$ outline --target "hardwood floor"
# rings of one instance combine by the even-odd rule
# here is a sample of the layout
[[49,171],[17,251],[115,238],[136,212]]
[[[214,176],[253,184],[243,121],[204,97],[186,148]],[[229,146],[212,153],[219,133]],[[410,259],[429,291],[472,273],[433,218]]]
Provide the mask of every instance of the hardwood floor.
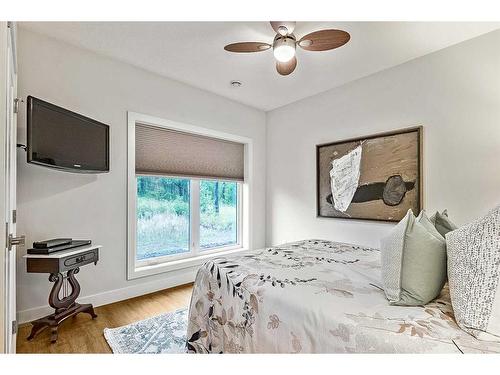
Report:
[[50,344],[50,330],[46,329],[40,333],[31,341],[25,340],[31,329],[31,324],[22,325],[19,329],[17,340],[17,353],[112,353],[103,335],[104,327],[112,328],[125,325],[133,322],[188,306],[192,290],[192,284],[189,284],[173,288],[95,308],[97,319],[92,320],[88,314],[81,314],[64,322],[59,329],[58,342]]

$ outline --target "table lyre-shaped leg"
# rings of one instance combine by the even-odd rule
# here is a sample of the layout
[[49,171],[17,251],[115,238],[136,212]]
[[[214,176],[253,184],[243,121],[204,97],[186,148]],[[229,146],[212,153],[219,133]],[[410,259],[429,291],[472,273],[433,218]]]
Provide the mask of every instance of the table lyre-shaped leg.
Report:
[[60,296],[60,292],[64,282],[65,277],[60,273],[54,273],[50,275],[49,280],[55,283],[50,293],[48,302],[50,306],[56,310],[56,314],[61,312],[67,309],[72,306],[75,302],[80,292],[80,286],[74,275],[79,272],[79,268],[75,268],[67,272],[67,276],[66,277],[72,289],[70,294],[64,296],[61,300]]
[[[32,330],[27,340],[31,340],[40,331],[47,327],[51,327],[51,343],[56,342],[58,337],[58,327],[61,322],[70,317],[76,315],[81,312],[88,313],[93,319],[97,317],[91,304],[87,304],[81,305],[75,302],[80,292],[80,286],[75,276],[79,271],[78,267],[67,272],[66,277],[61,273],[51,273],[48,280],[54,283],[49,296],[49,305],[55,309],[55,313],[32,322]],[[62,298],[59,296],[62,288],[64,292]],[[67,283],[71,288],[71,293],[68,294],[69,289]]]

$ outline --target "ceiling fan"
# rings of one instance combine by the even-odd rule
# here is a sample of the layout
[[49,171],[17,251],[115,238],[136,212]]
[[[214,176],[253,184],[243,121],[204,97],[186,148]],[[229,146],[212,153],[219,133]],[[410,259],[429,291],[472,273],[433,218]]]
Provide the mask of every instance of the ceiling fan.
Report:
[[334,49],[340,47],[345,44],[350,40],[350,34],[343,30],[329,29],[320,30],[307,34],[298,40],[293,33],[296,22],[282,21],[271,21],[270,23],[275,32],[277,33],[272,44],[261,42],[243,42],[233,43],[225,46],[224,49],[229,52],[242,53],[261,52],[273,48],[273,53],[276,60],[276,68],[279,74],[286,76],[292,73],[295,69],[297,65],[296,50],[297,45],[303,49],[309,51],[322,51]]

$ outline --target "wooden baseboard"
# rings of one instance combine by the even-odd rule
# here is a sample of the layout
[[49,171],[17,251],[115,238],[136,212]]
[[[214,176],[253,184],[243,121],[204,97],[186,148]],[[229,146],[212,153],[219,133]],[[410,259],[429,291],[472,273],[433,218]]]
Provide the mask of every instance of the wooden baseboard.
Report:
[[[111,290],[91,295],[83,296],[78,299],[78,303],[91,303],[96,307],[132,298],[169,288],[193,282],[195,278],[198,267],[194,267],[189,269],[185,269],[183,273],[172,276],[167,276],[163,279],[139,284],[123,288]],[[23,324],[34,320],[40,318],[53,312],[53,310],[47,305],[19,311],[17,315],[18,324]],[[84,291],[84,287],[81,289]]]

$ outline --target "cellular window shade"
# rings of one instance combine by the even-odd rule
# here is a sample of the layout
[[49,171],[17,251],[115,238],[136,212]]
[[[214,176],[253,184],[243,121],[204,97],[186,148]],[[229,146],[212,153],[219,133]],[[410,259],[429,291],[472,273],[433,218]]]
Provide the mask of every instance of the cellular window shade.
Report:
[[244,181],[244,144],[166,129],[147,125],[136,124],[135,137],[135,160],[136,174],[154,174],[227,179]]

